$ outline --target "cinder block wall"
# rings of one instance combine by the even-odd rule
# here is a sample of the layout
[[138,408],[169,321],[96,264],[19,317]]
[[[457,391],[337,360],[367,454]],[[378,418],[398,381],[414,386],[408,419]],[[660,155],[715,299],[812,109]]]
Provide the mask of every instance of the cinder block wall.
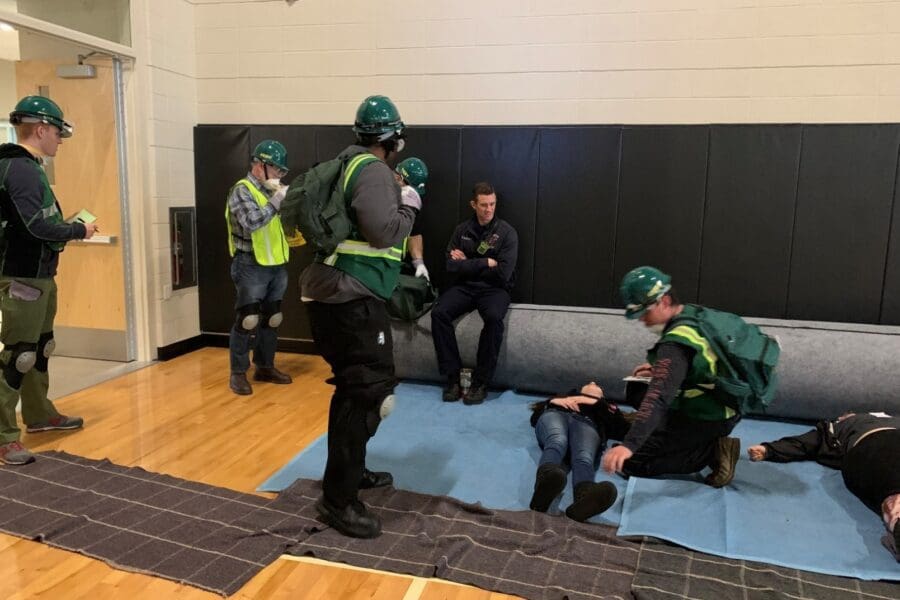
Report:
[[475,124],[879,122],[900,120],[900,1],[771,0],[463,0],[440,2],[432,0],[300,0],[290,7],[283,1],[195,0],[199,123],[272,123],[335,124],[349,122],[360,99],[374,91],[390,95],[398,104],[406,121],[416,124]]

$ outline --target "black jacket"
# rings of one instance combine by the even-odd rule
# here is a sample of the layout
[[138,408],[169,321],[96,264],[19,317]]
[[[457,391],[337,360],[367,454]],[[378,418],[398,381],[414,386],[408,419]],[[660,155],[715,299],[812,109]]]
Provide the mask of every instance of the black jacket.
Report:
[[[446,252],[446,269],[451,278],[451,284],[467,284],[483,287],[498,287],[510,291],[515,284],[515,272],[518,250],[518,240],[516,230],[505,221],[496,217],[485,226],[480,226],[474,214],[471,218],[457,226],[448,244]],[[466,260],[454,260],[449,256],[452,249],[461,249],[466,256]],[[497,267],[492,268],[488,266],[488,258],[494,258],[498,263]]]
[[[36,158],[20,145],[3,143],[0,147],[0,160],[9,159],[0,163],[0,222],[4,223],[0,251],[0,275],[11,277],[36,278],[49,278],[56,274],[61,243],[75,239],[83,239],[86,233],[84,225],[77,223],[55,223],[46,219],[42,209],[45,195],[53,192],[41,182],[40,165]],[[61,210],[57,202],[56,209]]]
[[878,417],[865,413],[852,416],[839,421],[819,421],[813,430],[798,436],[786,437],[776,441],[763,443],[767,450],[765,460],[775,462],[787,462],[805,460],[812,460],[831,468],[840,469],[843,463],[843,459],[849,449],[853,447],[860,437],[867,432],[880,428],[889,427],[900,429],[900,417]]

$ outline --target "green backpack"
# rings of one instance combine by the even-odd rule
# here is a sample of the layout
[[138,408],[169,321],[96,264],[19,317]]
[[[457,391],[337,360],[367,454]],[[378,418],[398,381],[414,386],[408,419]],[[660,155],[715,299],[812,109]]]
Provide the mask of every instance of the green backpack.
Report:
[[743,414],[764,412],[774,399],[778,384],[776,368],[780,354],[780,348],[776,339],[762,332],[758,326],[748,323],[735,314],[686,303],[681,314],[674,319],[669,326],[686,325],[696,328],[707,341],[718,358],[716,383],[713,394],[719,401]]
[[405,321],[414,322],[429,311],[432,307],[437,295],[429,280],[423,277],[416,277],[400,273],[398,284],[391,297],[386,303],[387,311],[392,318]]
[[347,208],[350,199],[353,185],[362,167],[379,159],[372,154],[364,153],[351,154],[347,153],[325,162],[319,163],[295,178],[291,183],[287,194],[282,203],[280,213],[283,228],[287,237],[293,237],[296,229],[300,231],[307,243],[313,246],[320,255],[328,256],[334,252],[338,245],[349,237],[353,226]]

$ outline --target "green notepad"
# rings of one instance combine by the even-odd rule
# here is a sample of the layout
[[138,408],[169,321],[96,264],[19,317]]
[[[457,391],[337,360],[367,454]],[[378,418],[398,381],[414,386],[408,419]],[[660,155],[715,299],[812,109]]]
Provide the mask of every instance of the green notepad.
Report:
[[96,220],[96,216],[91,213],[85,209],[83,209],[67,220],[68,223],[72,223],[76,222],[84,224],[92,223]]

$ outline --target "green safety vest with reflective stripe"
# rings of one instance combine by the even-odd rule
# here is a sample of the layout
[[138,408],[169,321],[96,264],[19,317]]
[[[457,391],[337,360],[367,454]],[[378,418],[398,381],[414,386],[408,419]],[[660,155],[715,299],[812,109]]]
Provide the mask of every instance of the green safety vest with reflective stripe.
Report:
[[712,393],[715,387],[718,359],[708,341],[693,327],[683,324],[677,324],[673,318],[672,326],[666,329],[657,343],[648,353],[648,362],[655,362],[657,347],[666,342],[681,344],[694,350],[694,356],[678,395],[670,407],[694,418],[704,420],[722,420],[730,418],[737,413],[734,409],[725,405],[714,397]]
[[[374,293],[385,300],[390,298],[398,283],[403,257],[406,251],[407,238],[397,245],[387,248],[374,248],[361,236],[356,225],[353,211],[348,209],[353,225],[350,236],[338,245],[334,253],[324,259],[324,264],[337,268],[358,280]],[[345,199],[349,207],[353,186],[363,166],[380,159],[371,154],[366,153],[357,155],[350,159],[344,172],[342,184],[345,191]]]
[[[289,255],[289,248],[282,227],[280,216],[276,213],[267,224],[251,233],[251,238],[254,256],[257,263],[264,266],[274,266],[287,264]],[[243,185],[247,188],[261,209],[269,203],[267,198],[249,179],[245,178],[238,181],[231,189],[228,196],[230,198],[236,186]],[[230,209],[226,201],[225,217],[227,225],[229,250],[231,257],[235,255],[235,248],[232,236],[232,231],[230,217]]]

